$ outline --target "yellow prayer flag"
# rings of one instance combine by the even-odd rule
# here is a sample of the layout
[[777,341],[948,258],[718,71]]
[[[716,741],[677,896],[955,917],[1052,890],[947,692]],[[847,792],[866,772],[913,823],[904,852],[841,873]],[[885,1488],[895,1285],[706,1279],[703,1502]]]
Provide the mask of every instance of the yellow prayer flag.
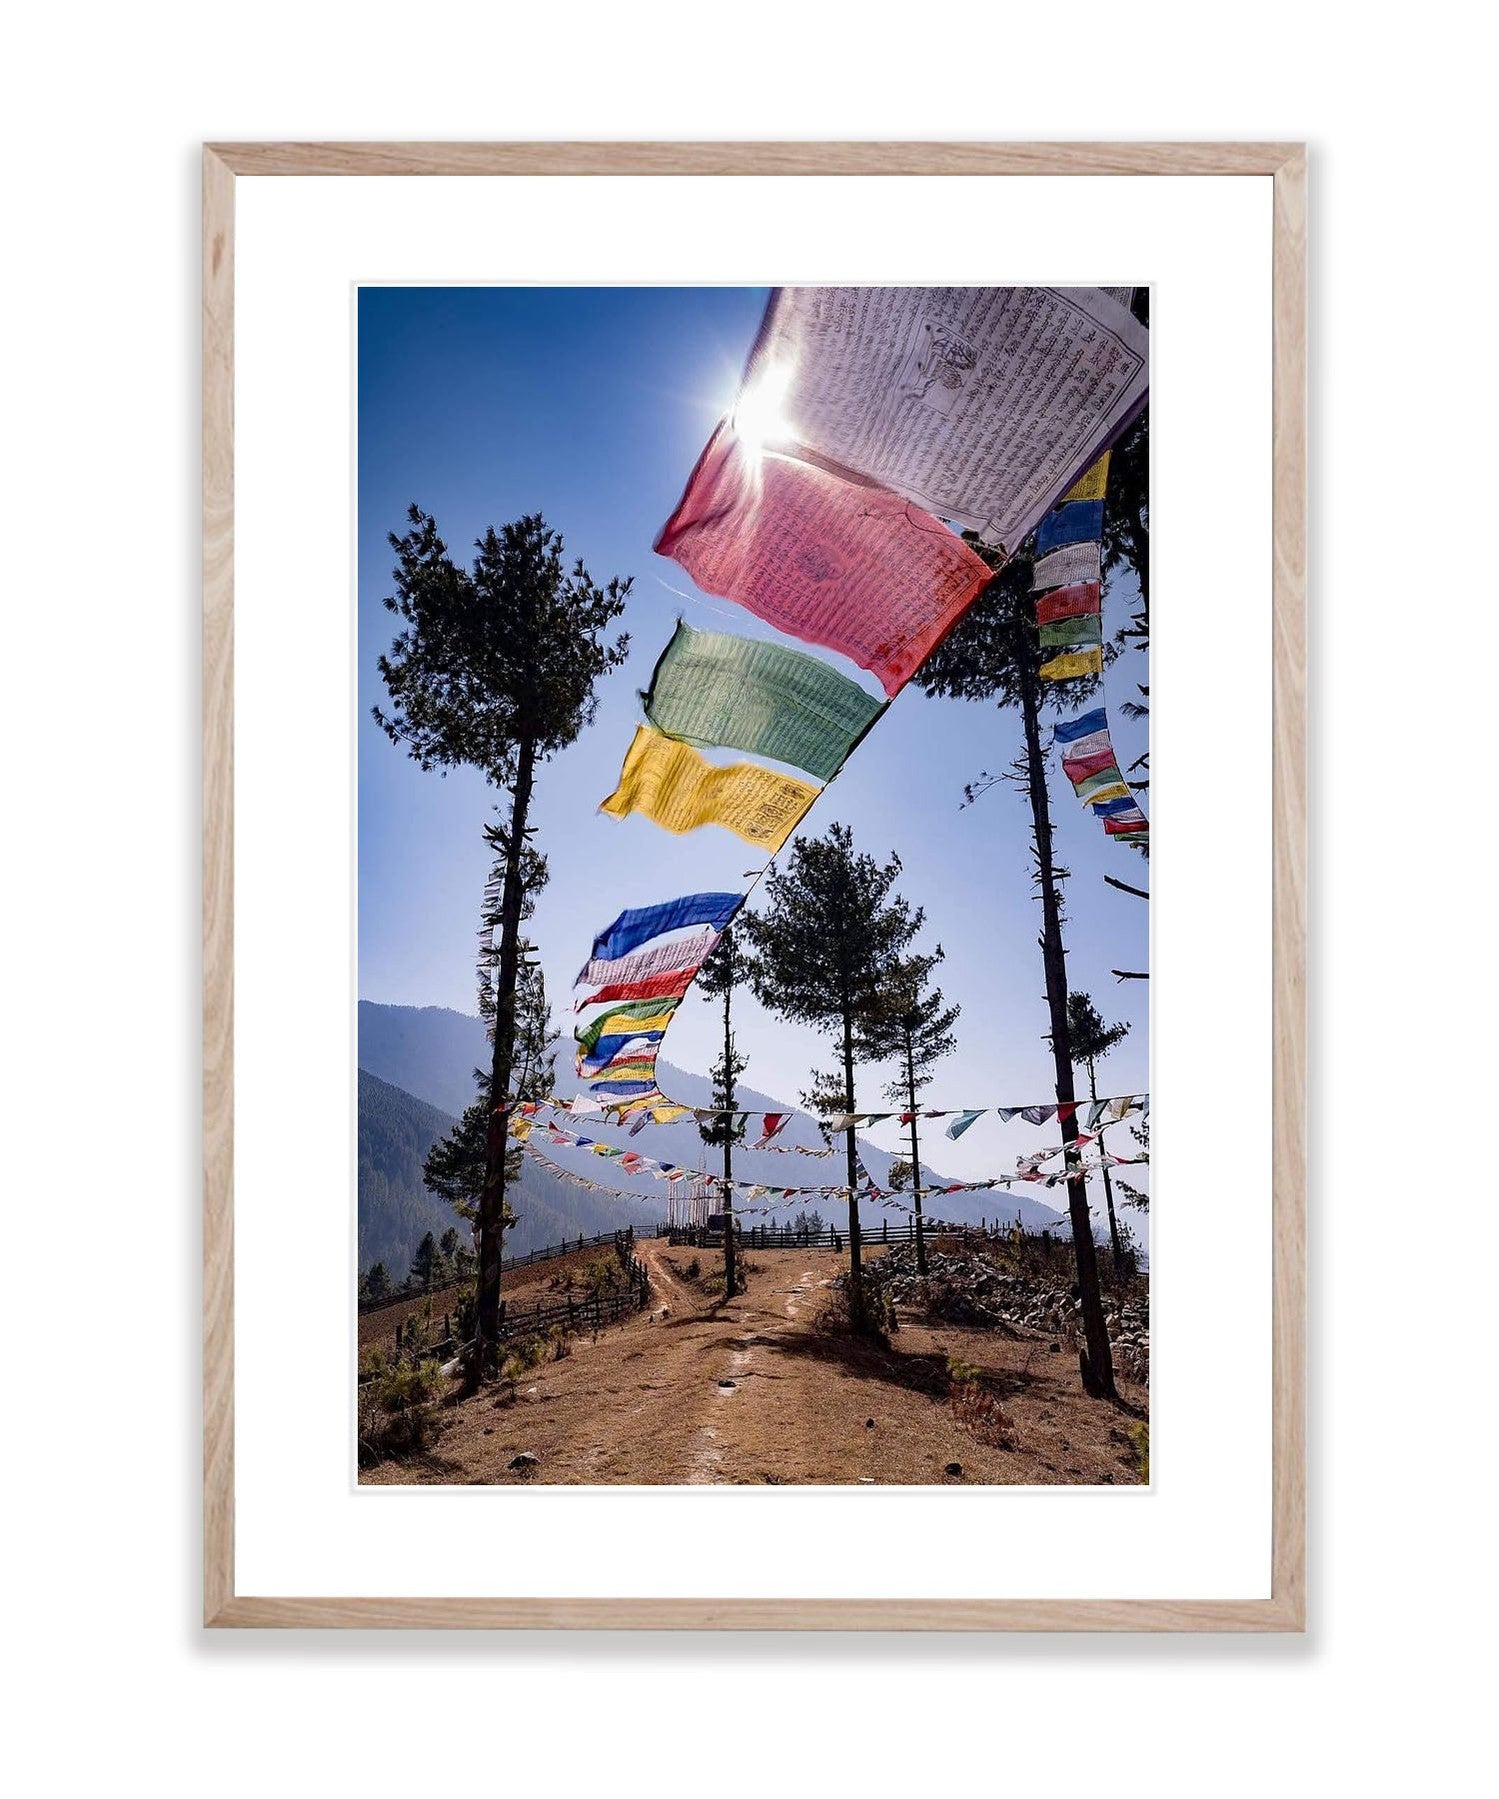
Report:
[[1058,680],[1101,673],[1102,667],[1101,646],[1093,646],[1085,650],[1068,652],[1057,656],[1040,667],[1039,674],[1043,680]]
[[1119,781],[1087,794],[1085,803],[1090,805],[1125,798],[1131,797],[1131,789],[1125,784]]
[[1061,503],[1088,500],[1099,500],[1105,498],[1111,452],[1106,451],[1080,478],[1064,495]]
[[658,1125],[671,1123],[685,1116],[691,1111],[690,1107],[673,1104],[655,1106],[652,1111],[653,1121]]
[[677,835],[710,823],[723,825],[751,844],[774,851],[780,849],[821,790],[816,786],[744,761],[721,767],[713,765],[693,746],[667,737],[650,726],[639,726],[625,759],[617,790],[602,802],[601,810],[619,818],[636,811]]

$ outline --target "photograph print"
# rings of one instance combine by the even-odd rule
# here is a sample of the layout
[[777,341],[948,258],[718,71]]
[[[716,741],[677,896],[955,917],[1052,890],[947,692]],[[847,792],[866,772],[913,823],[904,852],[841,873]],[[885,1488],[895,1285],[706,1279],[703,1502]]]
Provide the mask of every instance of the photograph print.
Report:
[[1148,287],[369,287],[357,290],[358,796],[357,1372],[351,1399],[362,1485],[1141,1486],[1150,1483],[1150,475]]

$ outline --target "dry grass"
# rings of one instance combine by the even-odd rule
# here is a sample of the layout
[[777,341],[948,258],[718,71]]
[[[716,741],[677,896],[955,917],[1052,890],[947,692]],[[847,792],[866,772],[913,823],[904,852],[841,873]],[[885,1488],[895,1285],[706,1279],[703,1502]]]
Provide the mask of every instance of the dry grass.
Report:
[[[1144,1414],[1145,1393],[1125,1387],[1133,1412],[1085,1398],[1074,1358],[975,1327],[940,1324],[903,1312],[899,1333],[886,1344],[815,1326],[847,1258],[816,1250],[756,1250],[749,1291],[726,1301],[703,1290],[722,1264],[719,1252],[701,1251],[698,1281],[690,1283],[654,1239],[636,1246],[653,1271],[652,1308],[591,1339],[577,1339],[567,1361],[542,1361],[515,1380],[513,1401],[493,1386],[445,1410],[452,1423],[437,1453],[364,1471],[367,1482],[509,1483],[523,1477],[508,1465],[522,1451],[540,1457],[527,1479],[544,1484],[666,1484],[716,1482],[766,1484],[1136,1484],[1144,1468],[1126,1429]],[[953,1380],[954,1364],[971,1377]]]

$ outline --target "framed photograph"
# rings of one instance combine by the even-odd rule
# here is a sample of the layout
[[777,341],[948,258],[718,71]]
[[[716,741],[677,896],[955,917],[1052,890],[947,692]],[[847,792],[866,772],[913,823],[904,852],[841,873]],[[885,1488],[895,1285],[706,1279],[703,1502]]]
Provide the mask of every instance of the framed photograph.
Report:
[[204,149],[204,1609],[209,1626],[1297,1631],[1304,1627],[1305,153],[1299,144],[221,144]]

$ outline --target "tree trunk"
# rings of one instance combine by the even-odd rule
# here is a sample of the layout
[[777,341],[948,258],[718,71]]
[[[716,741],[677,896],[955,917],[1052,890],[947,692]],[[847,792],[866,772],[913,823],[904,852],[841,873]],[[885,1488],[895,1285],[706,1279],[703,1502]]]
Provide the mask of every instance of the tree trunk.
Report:
[[725,1215],[725,1236],[724,1259],[726,1300],[733,1297],[736,1290],[736,1251],[734,1239],[732,1172],[732,1153],[735,1095],[733,1040],[731,1032],[731,1009],[732,987],[732,983],[724,989],[724,1043],[725,1095],[730,1111],[723,1121],[723,1208]]
[[[846,1165],[849,1190],[848,1212],[849,1266],[849,1309],[851,1325],[861,1332],[866,1325],[862,1273],[861,1232],[858,1201],[858,1159],[854,1128],[851,1123],[846,1133]],[[851,1008],[845,998],[843,1009],[843,1052],[846,1110],[851,1116],[854,1109],[854,1086]]]
[[1084,1389],[1094,1397],[1116,1398],[1111,1351],[1103,1309],[1085,1178],[1078,1166],[1078,1131],[1067,1007],[1067,978],[1058,898],[1051,850],[1052,829],[1040,738],[1038,678],[1028,656],[1019,659],[1021,709],[1025,732],[1027,776],[1043,909],[1042,945],[1058,1105],[1074,1107],[1060,1124],[1068,1173],[1069,1209],[1086,1345],[1079,1358]]
[[507,1101],[514,1053],[515,1007],[522,908],[521,861],[534,776],[535,754],[532,741],[521,741],[507,840],[491,1077],[491,1110],[486,1146],[486,1174],[479,1219],[479,1263],[477,1287],[477,1372],[488,1370],[497,1359],[508,1127]]
[[[1096,1138],[1100,1153],[1102,1174],[1110,1233],[1113,1264],[1116,1277],[1123,1277],[1123,1253],[1117,1223],[1109,1172],[1102,1160],[1106,1153],[1103,1129],[1101,1123]],[[1095,1063],[1090,1059],[1088,1064],[1090,1080],[1090,1099],[1097,1104]]]
[[905,1036],[907,1087],[907,1107],[909,1115],[917,1269],[919,1279],[927,1278],[927,1262],[923,1227],[922,1194],[919,1166],[919,1149],[916,1118],[916,1093],[912,1033],[907,1029]]

